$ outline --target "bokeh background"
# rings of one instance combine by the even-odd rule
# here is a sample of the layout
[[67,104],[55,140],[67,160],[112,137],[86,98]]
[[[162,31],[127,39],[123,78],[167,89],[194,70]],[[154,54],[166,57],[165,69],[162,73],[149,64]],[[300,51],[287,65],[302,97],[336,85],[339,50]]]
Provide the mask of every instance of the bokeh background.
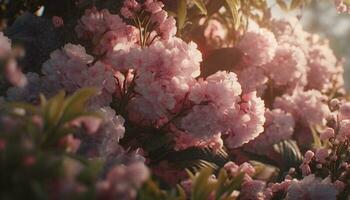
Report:
[[350,14],[344,13],[338,13],[334,5],[333,1],[329,0],[311,0],[311,3],[305,8],[291,12],[287,13],[280,10],[278,6],[272,4],[273,12],[272,12],[275,17],[281,17],[287,15],[296,16],[300,18],[303,24],[305,29],[309,32],[317,33],[322,36],[328,38],[330,41],[331,46],[335,53],[338,57],[342,57],[346,60],[344,68],[345,72],[344,76],[347,90],[350,90]]

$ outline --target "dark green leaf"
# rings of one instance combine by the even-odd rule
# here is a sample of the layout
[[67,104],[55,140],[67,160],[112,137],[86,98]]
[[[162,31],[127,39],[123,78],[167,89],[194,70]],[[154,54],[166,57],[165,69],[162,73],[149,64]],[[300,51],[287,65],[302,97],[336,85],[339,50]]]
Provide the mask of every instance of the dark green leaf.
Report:
[[198,7],[202,14],[207,15],[207,11],[205,3],[204,4],[203,0],[193,0],[193,1],[197,7]]
[[179,30],[182,30],[184,28],[186,21],[187,13],[187,9],[186,0],[178,0],[177,14],[177,18],[178,26]]

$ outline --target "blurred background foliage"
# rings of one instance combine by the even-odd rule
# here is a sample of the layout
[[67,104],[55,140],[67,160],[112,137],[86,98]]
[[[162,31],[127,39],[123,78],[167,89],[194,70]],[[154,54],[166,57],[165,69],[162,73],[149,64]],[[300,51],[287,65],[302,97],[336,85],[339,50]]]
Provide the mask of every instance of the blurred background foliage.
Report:
[[350,50],[349,46],[350,42],[350,15],[345,13],[342,14],[337,12],[334,6],[333,1],[325,0],[313,0],[305,9],[301,11],[301,19],[304,25],[305,29],[311,32],[317,33],[329,39],[332,48],[335,52],[338,57],[344,57],[346,62],[345,67],[345,77],[346,85],[347,89],[350,89]]

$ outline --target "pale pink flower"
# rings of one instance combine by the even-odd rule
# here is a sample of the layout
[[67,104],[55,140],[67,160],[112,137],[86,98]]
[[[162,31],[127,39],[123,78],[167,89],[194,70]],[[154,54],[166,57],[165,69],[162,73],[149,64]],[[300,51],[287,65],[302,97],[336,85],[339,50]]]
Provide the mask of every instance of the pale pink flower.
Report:
[[240,85],[241,83],[243,93],[248,93],[252,92],[257,91],[258,96],[261,96],[267,88],[266,84],[268,80],[267,76],[266,76],[263,68],[259,67],[246,67],[242,70],[237,72],[237,73]]
[[247,181],[242,184],[242,187],[240,193],[239,199],[246,200],[266,200],[264,192],[265,191],[266,183],[266,182],[259,180],[250,180],[252,181]]
[[221,134],[215,135],[213,135],[209,138],[205,138],[203,139],[194,137],[191,135],[187,133],[181,132],[175,132],[174,135],[175,145],[174,149],[178,151],[180,150],[184,150],[190,147],[205,148],[211,148],[214,152],[223,148],[223,142],[221,138]]
[[317,162],[319,162],[323,164],[326,162],[326,158],[328,157],[330,153],[328,148],[320,148],[322,149],[317,149],[316,152],[315,157]]
[[334,2],[336,6],[338,12],[341,13],[350,13],[350,7],[349,3],[343,0],[334,0]]
[[102,114],[103,120],[103,121],[100,127],[95,135],[100,138],[101,142],[101,143],[98,150],[101,156],[102,155],[113,155],[114,151],[119,148],[118,144],[120,139],[124,137],[125,129],[124,125],[125,121],[123,117],[119,115],[117,115],[115,111],[112,108],[108,107],[103,107],[98,109],[98,113]]
[[240,42],[239,42],[237,47],[243,51],[248,58],[249,60],[250,65],[255,66],[260,66],[265,64],[271,61],[275,55],[275,53],[277,46],[277,42],[275,38],[274,34],[266,29],[261,28],[255,31],[249,31],[245,34]]
[[[102,10],[100,11],[95,8],[85,10],[85,14],[81,18],[78,23],[75,29],[79,38],[87,39],[91,41],[94,46],[94,54],[103,54],[121,50],[126,51],[131,47],[135,46],[138,39],[138,32],[136,28],[132,26],[125,24],[120,16],[111,14],[108,10]],[[121,52],[115,52],[118,53],[123,53]]]
[[0,59],[3,59],[9,55],[11,51],[11,43],[10,39],[5,36],[4,36],[3,32],[0,32]]
[[321,132],[320,137],[321,140],[326,141],[327,141],[331,138],[335,136],[335,132],[333,128],[326,128],[325,130]]
[[339,119],[341,120],[350,119],[350,102],[346,102],[342,104],[341,105],[339,109]]
[[319,90],[323,92],[327,91],[333,87],[333,79],[340,79],[336,76],[342,76],[337,66],[337,60],[333,52],[328,44],[328,42],[324,42],[318,41],[317,36],[313,36],[311,40],[317,40],[312,42],[310,45],[309,52],[307,56],[308,58],[308,65],[310,70],[308,73],[308,83],[307,87],[310,89],[315,89]]
[[304,54],[301,49],[288,44],[282,44],[277,47],[276,54],[273,60],[262,67],[265,69],[267,75],[273,82],[275,86],[280,87],[285,86],[292,90],[298,86],[304,87],[307,83],[307,71],[308,71],[306,59]]
[[99,181],[96,186],[97,188],[97,195],[99,199],[135,199],[137,195],[137,191],[142,185],[150,176],[149,171],[143,163],[137,162],[127,165],[120,165],[116,166],[109,171],[107,175],[105,180]]
[[129,104],[128,109],[130,118],[134,121],[147,124],[152,124],[156,126],[160,126],[168,121],[172,113],[177,113],[182,109],[182,105],[186,95],[189,91],[191,86],[195,83],[195,77],[199,76],[200,70],[199,62],[201,61],[201,53],[196,49],[196,46],[193,42],[188,44],[178,38],[173,38],[172,40],[162,41],[157,41],[150,46],[141,50],[137,50],[133,56],[130,56],[128,62],[130,67],[137,70],[135,80],[135,90],[138,94]]
[[17,64],[17,61],[13,59],[9,59],[5,64],[4,69],[5,78],[6,78],[8,82],[12,84],[13,86],[22,88],[26,86],[28,82],[26,75],[22,73],[22,71]]
[[229,109],[225,118],[224,122],[227,123],[229,128],[227,130],[228,137],[225,141],[229,148],[235,148],[241,146],[246,143],[254,139],[260,135],[264,130],[265,116],[264,118],[265,106],[263,100],[256,96],[256,92],[251,92],[253,93],[244,94],[241,101],[238,106],[232,109]]
[[340,121],[339,126],[339,131],[337,135],[336,136],[337,139],[341,142],[345,142],[345,141],[350,139],[350,120],[347,119],[345,120]]
[[128,19],[129,18],[133,18],[135,13],[138,12],[141,7],[141,5],[135,0],[125,0],[123,4],[123,7],[121,9],[121,13],[123,16],[124,17]]
[[307,176],[302,180],[293,180],[287,191],[286,200],[310,200],[308,199],[314,200],[318,199],[319,200],[336,200],[336,197],[338,193],[337,189],[332,185],[329,178],[325,179],[316,178],[314,174]]
[[114,93],[116,85],[113,74],[107,66],[100,62],[97,62],[91,66],[87,65],[92,62],[94,58],[86,53],[84,48],[79,45],[66,44],[62,50],[57,50],[52,53],[49,60],[44,63],[42,70],[44,77],[44,82],[51,88],[49,92],[54,93],[61,89],[65,89],[67,92],[72,93],[81,88],[88,87],[95,87],[98,91],[98,96],[97,96],[91,100],[91,104],[96,107],[100,106],[107,105],[112,101],[112,94]]
[[290,113],[294,116],[296,120],[302,123],[306,126],[310,124],[317,124],[324,125],[328,116],[330,115],[330,111],[328,106],[326,103],[327,97],[316,90],[303,91],[299,90],[295,90],[292,95],[285,94],[281,97],[276,98],[274,105],[275,108],[278,108]]
[[266,110],[265,115],[266,121],[264,127],[264,132],[260,134],[257,138],[251,141],[246,145],[245,144],[245,149],[248,151],[254,152],[258,154],[265,154],[271,149],[273,145],[278,143],[282,141],[290,139],[294,131],[295,121],[291,114],[285,112],[279,109],[272,110]]
[[145,8],[145,10],[153,14],[159,12],[163,9],[164,5],[161,1],[153,0],[146,0],[144,4]]
[[168,17],[163,23],[159,25],[159,32],[162,38],[167,40],[168,39],[175,36],[177,32],[176,24],[176,20],[172,17]]
[[310,163],[315,154],[310,150],[309,150],[305,153],[304,157],[303,162],[308,164],[309,163]]

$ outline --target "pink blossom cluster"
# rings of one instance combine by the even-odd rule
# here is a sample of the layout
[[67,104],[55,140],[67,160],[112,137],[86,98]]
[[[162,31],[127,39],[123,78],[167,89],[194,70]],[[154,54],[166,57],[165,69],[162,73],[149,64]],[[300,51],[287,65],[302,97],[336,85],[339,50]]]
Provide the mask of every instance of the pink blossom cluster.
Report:
[[89,87],[94,87],[98,89],[99,93],[97,97],[93,99],[94,103],[94,106],[105,106],[111,103],[113,94],[115,90],[116,86],[112,71],[108,67],[108,66],[98,61],[94,63],[94,57],[87,54],[84,47],[80,45],[66,44],[61,50],[57,50],[52,53],[50,59],[43,64],[42,71],[44,75],[43,81],[47,87],[47,92],[54,92],[63,89],[70,93],[72,93],[80,88]]
[[[151,0],[139,1],[125,0],[120,15],[95,8],[87,9],[75,28],[77,35],[83,45],[69,43],[51,53],[50,57],[42,66],[42,76],[28,71],[24,82],[8,89],[6,98],[10,101],[24,101],[37,103],[40,92],[50,97],[62,89],[71,94],[84,87],[97,88],[98,94],[88,102],[88,108],[100,114],[101,120],[80,118],[69,125],[81,128],[88,135],[70,134],[62,139],[62,144],[68,152],[78,152],[90,158],[97,157],[107,162],[105,178],[97,184],[97,193],[104,199],[136,199],[136,191],[149,176],[143,156],[147,157],[150,152],[140,153],[145,138],[166,136],[170,140],[162,144],[177,153],[191,148],[210,149],[217,153],[224,148],[271,157],[274,145],[287,140],[296,140],[303,150],[309,149],[300,159],[299,168],[288,174],[282,183],[270,183],[253,178],[258,172],[251,164],[245,163],[238,165],[230,161],[224,167],[230,177],[245,173],[238,199],[272,199],[277,194],[283,194],[286,199],[334,199],[348,185],[345,181],[349,176],[350,167],[348,156],[341,147],[348,148],[350,140],[350,102],[334,100],[330,101],[330,97],[339,95],[343,88],[343,75],[342,62],[333,54],[328,41],[305,31],[296,18],[273,20],[265,27],[247,31],[235,45],[243,54],[241,61],[232,71],[218,71],[206,77],[201,77],[201,64],[203,57],[196,43],[176,36],[176,20],[165,11],[163,1]],[[209,20],[203,35],[216,46],[227,47],[221,41],[225,40],[228,32],[218,20]],[[167,160],[154,168],[155,174],[175,183],[184,177],[182,171],[174,170]],[[10,54],[11,46],[10,40],[0,33],[0,60]],[[14,72],[18,69],[16,64],[8,62],[7,71]],[[54,17],[57,27],[63,28],[63,22]],[[329,168],[335,165],[342,173],[336,173]],[[192,186],[190,181],[183,186]],[[327,175],[317,176],[326,171]],[[215,182],[217,178],[213,176],[211,180]]]
[[130,18],[134,20],[140,20],[139,17],[141,11],[146,11],[150,15],[148,19],[150,24],[155,27],[153,29],[159,37],[167,40],[175,35],[177,31],[176,26],[176,21],[172,16],[168,16],[168,13],[163,9],[164,5],[161,1],[155,0],[147,0],[143,2],[145,3],[140,3],[135,0],[125,0],[121,12],[122,16],[126,18]]
[[300,91],[302,90],[296,90],[291,94],[286,94],[280,97],[277,97],[274,103],[274,107],[283,110],[292,114],[295,120],[300,122],[306,126],[313,125],[325,125],[326,120],[331,113],[327,104],[327,97],[320,92],[316,90]]
[[[205,139],[210,136],[220,135],[227,136],[225,141],[230,148],[236,148],[258,136],[263,130],[263,125],[265,121],[264,115],[264,102],[259,98],[257,98],[255,92],[244,94],[241,98],[241,88],[234,73],[229,73],[222,71],[220,71],[204,79],[201,79],[194,85],[192,90],[189,94],[188,99],[195,104],[194,105],[185,117],[180,120],[178,128],[183,131],[190,133],[194,137]],[[239,123],[231,123],[234,121]]]
[[306,59],[307,63],[303,63],[304,67],[304,71],[299,71],[304,75],[302,76],[307,76],[307,80],[306,84],[300,84],[301,86],[305,86],[305,89],[316,89],[322,92],[326,92],[333,88],[343,84],[341,61],[336,58],[333,51],[331,49],[328,40],[322,39],[318,35],[309,33],[304,31],[300,23],[297,19],[293,18],[286,18],[288,19],[277,20],[273,21],[272,25],[278,41],[281,45],[286,43],[290,46],[293,46],[303,51]]
[[142,163],[137,162],[132,164],[124,165],[118,165],[114,167],[109,171],[104,180],[98,182],[96,188],[97,186],[97,195],[99,199],[105,199],[109,200],[116,199],[136,199],[137,195],[137,191],[142,185],[149,177],[149,172],[147,167]]
[[273,33],[267,29],[259,28],[259,29],[245,33],[242,39],[237,46],[240,50],[241,49],[246,56],[248,61],[248,65],[251,66],[261,66],[268,63],[269,62],[274,58],[276,51],[277,45],[278,45],[275,37]]
[[323,92],[327,92],[333,89],[339,91],[342,89],[344,83],[342,61],[336,58],[327,40],[321,39],[318,35],[308,33],[304,31],[299,21],[294,18],[284,18],[286,19],[274,20],[271,21],[271,31],[263,28],[257,28],[257,30],[247,32],[237,46],[245,55],[240,65],[242,65],[240,70],[234,69],[237,73],[244,92],[249,92],[257,89],[259,96],[268,92],[268,88],[274,88],[277,90],[282,90],[287,93],[291,93],[297,88],[308,90],[315,89]]
[[[8,93],[12,100],[28,94],[37,94],[36,90],[50,95],[62,89],[70,93],[84,87],[94,87],[98,89],[98,95],[90,101],[90,107],[97,108],[108,106],[113,101],[124,114],[124,118],[140,126],[149,126],[169,133],[175,141],[175,149],[180,150],[194,146],[201,147],[210,147],[217,150],[223,147],[223,137],[228,147],[237,148],[257,137],[263,130],[265,120],[264,113],[264,102],[257,96],[255,90],[243,94],[235,74],[221,71],[205,79],[196,79],[200,74],[200,64],[202,57],[194,42],[187,43],[173,34],[155,40],[151,43],[142,44],[136,39],[138,26],[132,25],[127,25],[121,17],[111,14],[106,10],[99,11],[95,8],[86,11],[76,27],[77,36],[92,40],[94,56],[88,54],[86,49],[80,45],[66,44],[63,48],[52,53],[49,60],[45,62],[42,69],[43,77],[38,78],[37,75],[33,75],[32,80],[24,89],[11,88]],[[171,17],[164,16],[163,4],[158,1],[145,1],[144,5],[133,1],[125,1],[122,10],[126,18],[137,18],[139,9],[143,8],[150,13],[150,19],[155,18],[159,26],[153,26],[149,33],[150,35],[154,29],[159,35],[163,23],[167,24]],[[108,44],[100,41],[109,31],[113,36],[113,40],[109,40]],[[268,48],[272,58],[273,51],[267,43],[260,48]],[[260,65],[270,60],[263,60]],[[165,19],[160,21],[159,16]],[[95,49],[104,49],[103,52]],[[258,35],[264,36],[263,32]],[[117,139],[110,139],[117,142]]]
[[120,16],[111,14],[108,10],[104,10],[100,11],[95,8],[87,9],[84,14],[79,21],[75,29],[78,37],[84,39],[91,40],[94,47],[93,52],[98,55],[108,53],[109,51],[118,50],[122,52],[127,50],[137,42],[138,34],[139,34],[136,28],[132,26],[125,24]]
[[334,0],[334,2],[337,8],[337,11],[340,13],[350,13],[350,7],[349,2],[348,2],[345,0]]
[[294,132],[295,125],[295,121],[293,117],[290,113],[287,113],[282,110],[278,109],[274,109],[272,110],[266,110],[265,115],[266,121],[264,125],[264,132],[255,139],[248,143],[245,147],[246,150],[259,154],[268,154],[272,150],[272,146],[281,142],[285,140],[291,139]]

